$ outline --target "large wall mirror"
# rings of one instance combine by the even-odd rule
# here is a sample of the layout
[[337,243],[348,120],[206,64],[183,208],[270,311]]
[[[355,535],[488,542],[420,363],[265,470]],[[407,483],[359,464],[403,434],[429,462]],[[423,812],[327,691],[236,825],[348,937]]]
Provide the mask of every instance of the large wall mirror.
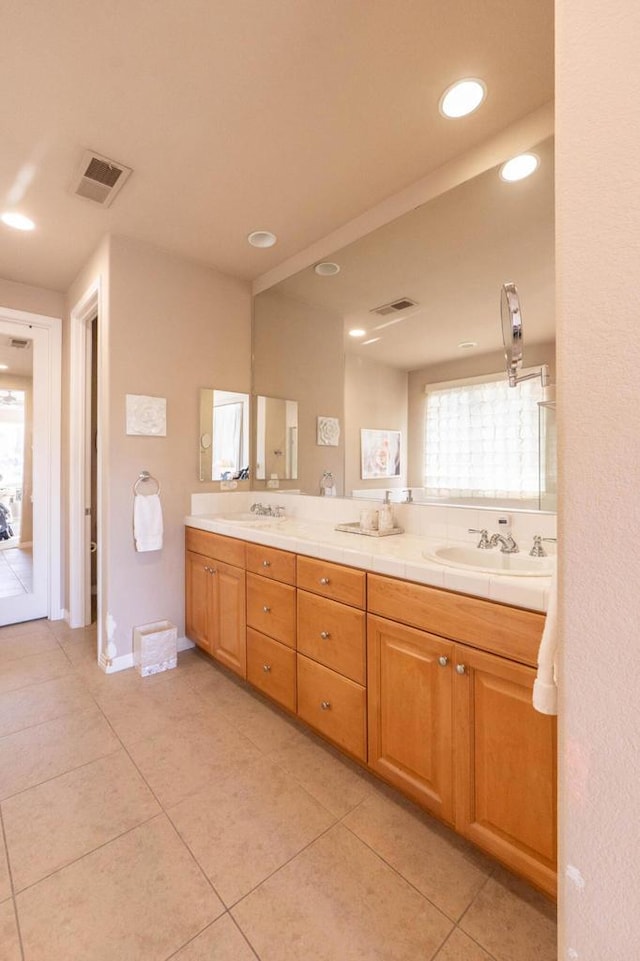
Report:
[[[323,471],[332,471],[340,495],[380,496],[391,489],[392,499],[555,510],[555,432],[553,408],[537,406],[544,399],[536,386],[507,387],[500,318],[500,291],[506,281],[516,282],[522,304],[525,339],[525,369],[548,365],[551,383],[555,383],[553,138],[530,147],[540,160],[535,174],[513,184],[502,180],[498,166],[462,184],[324,259],[340,268],[332,273],[308,267],[256,296],[254,310],[254,391],[267,395],[298,399],[298,479],[294,486],[307,493],[318,494]],[[369,437],[400,437],[400,472],[390,477],[363,477],[362,431]],[[440,418],[442,436],[454,441],[472,468],[483,458],[483,469],[470,480],[458,460],[452,467],[449,447],[435,458],[437,445],[427,425],[428,403]],[[341,427],[338,447],[318,444],[317,417],[337,418]],[[463,415],[467,385],[476,385],[488,417],[481,421]],[[527,474],[524,482],[505,472],[524,433],[530,449],[520,470]],[[499,393],[505,393],[513,407],[503,413]],[[434,457],[440,464],[439,480],[432,480]]]
[[200,481],[232,480],[248,476],[250,435],[249,428],[249,415],[250,399],[248,394],[222,390],[203,388],[200,392]]

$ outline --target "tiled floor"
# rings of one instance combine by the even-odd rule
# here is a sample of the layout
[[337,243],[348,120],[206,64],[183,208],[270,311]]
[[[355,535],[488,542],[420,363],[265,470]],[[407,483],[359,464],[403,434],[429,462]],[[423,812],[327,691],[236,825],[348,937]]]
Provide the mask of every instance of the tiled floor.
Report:
[[545,899],[320,741],[196,652],[183,653],[176,670],[141,680],[133,670],[106,677],[96,666],[94,631],[71,631],[60,623],[36,622],[0,630],[0,806],[3,838],[0,842],[0,961],[320,961],[552,961],[556,958],[554,910]]

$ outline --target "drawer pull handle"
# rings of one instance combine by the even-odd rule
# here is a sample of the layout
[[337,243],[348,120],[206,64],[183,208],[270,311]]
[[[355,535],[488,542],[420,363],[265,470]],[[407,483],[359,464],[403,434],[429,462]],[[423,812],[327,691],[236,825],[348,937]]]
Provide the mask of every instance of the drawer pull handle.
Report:
[[464,675],[466,672],[466,665],[462,664],[457,664],[456,667],[456,672],[460,675]]
[[264,605],[263,608],[263,612],[265,613],[269,613],[271,612],[271,608],[268,606]]
[[264,664],[263,667],[263,672],[267,673],[271,672],[271,665],[269,664]]
[[447,666],[449,662],[449,658],[446,656],[443,655],[439,656],[438,661],[439,665],[443,667]]
[[208,566],[204,566],[205,573],[206,572],[210,574],[215,574],[216,572],[216,570]]
[[324,711],[331,709],[331,703],[325,700],[321,702],[321,709]]
[[319,581],[320,585],[327,585],[330,583],[330,579],[327,577],[321,577]]
[[266,568],[270,567],[271,566],[271,562],[268,560],[263,560],[262,562],[262,566]]
[[330,632],[326,631],[321,631],[320,633],[320,637],[324,640],[329,639],[331,635],[330,636]]

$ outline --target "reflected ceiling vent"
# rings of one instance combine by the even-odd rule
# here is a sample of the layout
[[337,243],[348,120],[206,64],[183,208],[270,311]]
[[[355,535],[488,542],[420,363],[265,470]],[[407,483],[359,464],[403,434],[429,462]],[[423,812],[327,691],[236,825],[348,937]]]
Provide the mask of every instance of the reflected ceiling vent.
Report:
[[416,302],[409,298],[404,297],[390,303],[374,308],[370,312],[382,317],[391,315],[404,310],[408,308],[417,306]]
[[132,172],[130,168],[91,151],[87,151],[84,156],[72,189],[76,195],[95,202],[105,207],[110,206]]
[[10,338],[8,342],[9,346],[14,348],[21,349],[27,349],[31,343],[28,339]]

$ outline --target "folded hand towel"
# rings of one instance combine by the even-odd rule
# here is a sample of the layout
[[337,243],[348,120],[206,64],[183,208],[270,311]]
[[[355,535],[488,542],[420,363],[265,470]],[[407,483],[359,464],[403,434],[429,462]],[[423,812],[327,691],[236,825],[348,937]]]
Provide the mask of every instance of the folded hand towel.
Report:
[[557,587],[557,575],[554,571],[551,582],[548,606],[544,628],[538,655],[538,671],[533,690],[533,706],[538,712],[549,715],[557,715],[557,674],[556,667],[558,644]]
[[163,545],[163,523],[161,502],[158,494],[146,495],[136,494],[134,498],[134,534],[136,550],[140,552],[160,550]]

